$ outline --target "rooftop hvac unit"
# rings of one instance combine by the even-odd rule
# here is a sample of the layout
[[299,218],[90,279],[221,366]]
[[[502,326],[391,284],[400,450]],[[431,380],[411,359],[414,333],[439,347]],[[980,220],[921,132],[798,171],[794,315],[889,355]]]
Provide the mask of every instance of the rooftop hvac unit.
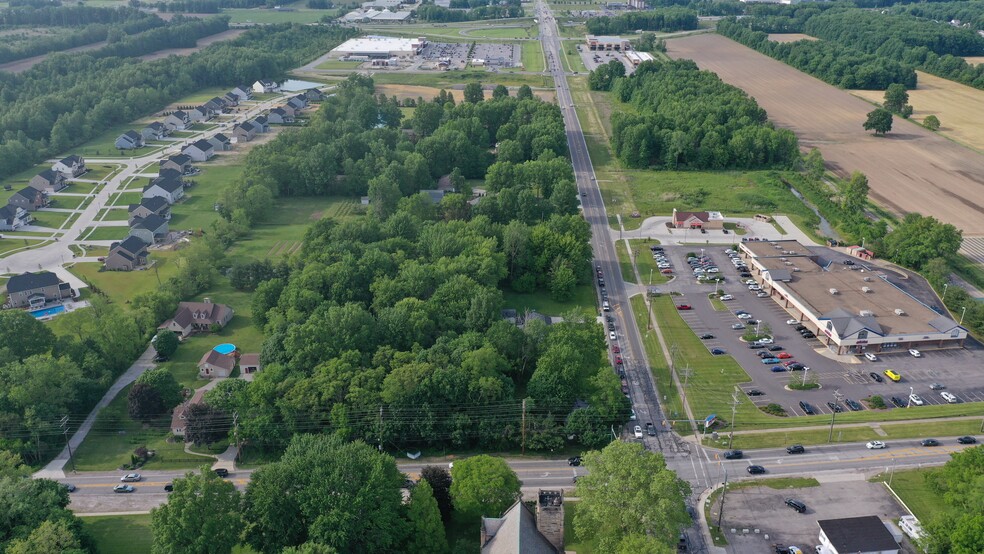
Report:
[[835,288],[831,288],[830,287],[829,292],[831,295],[835,295],[838,294],[838,290]]
[[861,288],[862,292],[866,293],[870,293],[872,290],[870,287],[864,286],[862,287]]
[[787,258],[783,257],[781,257],[780,260],[784,262],[787,261]]
[[894,311],[895,315],[900,316],[906,315],[905,311],[902,309],[895,309]]
[[796,267],[793,267],[792,270],[793,272],[797,272],[801,271],[800,268]]
[[871,282],[872,281],[871,277],[867,276],[865,276],[864,278],[863,276],[863,281],[867,282]]
[[868,317],[875,316],[873,312],[869,310],[862,310],[858,313],[863,317]]
[[783,263],[787,266],[789,266],[793,265],[793,263],[788,261],[786,261]]

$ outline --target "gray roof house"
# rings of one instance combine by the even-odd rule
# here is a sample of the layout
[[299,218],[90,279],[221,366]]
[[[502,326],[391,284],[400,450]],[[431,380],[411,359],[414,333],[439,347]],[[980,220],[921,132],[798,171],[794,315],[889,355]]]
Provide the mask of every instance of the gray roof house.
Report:
[[19,191],[8,199],[8,205],[19,207],[29,212],[32,212],[48,205],[48,201],[47,196],[44,192],[29,186]]
[[55,274],[47,271],[43,271],[35,273],[24,273],[10,278],[7,284],[8,304],[13,308],[28,308],[35,309],[43,307],[46,303],[74,298],[74,294],[69,284],[61,281]]
[[156,215],[167,221],[171,218],[170,205],[164,197],[158,196],[148,198],[143,198],[139,204],[130,204],[128,207],[128,223],[131,227],[136,219],[140,219],[145,218],[151,215]]
[[240,143],[251,141],[257,135],[257,129],[253,124],[247,121],[236,125],[233,129],[233,135],[237,140]]
[[263,115],[259,115],[250,122],[256,127],[258,133],[264,133],[269,131],[269,122],[267,117]]
[[132,235],[122,241],[112,243],[109,253],[104,260],[104,266],[106,270],[121,271],[130,271],[147,263],[147,244],[137,236]]
[[63,173],[47,169],[34,176],[29,182],[29,186],[41,191],[52,191],[56,192],[66,188],[68,184]]
[[325,99],[326,95],[320,89],[314,88],[304,90],[304,94],[308,101],[321,101]]
[[210,332],[213,324],[225,327],[234,315],[233,309],[226,305],[214,303],[207,299],[203,302],[180,302],[175,315],[170,319],[161,324],[160,329],[169,329],[183,337],[188,336],[196,332]]
[[185,175],[193,173],[194,169],[191,163],[191,157],[186,154],[179,154],[173,155],[159,162],[159,169],[162,171],[167,169],[171,169],[179,172],[180,174]]
[[222,99],[226,102],[227,107],[233,107],[238,106],[240,101],[240,97],[232,92],[228,92],[223,95]]
[[193,122],[207,121],[213,117],[213,112],[206,106],[202,105],[188,110],[189,120]]
[[141,134],[145,141],[154,140],[159,140],[169,134],[169,129],[159,122],[152,122],[141,130]]
[[288,103],[281,106],[280,108],[292,118],[296,117],[301,110],[292,104]]
[[217,133],[217,134],[207,139],[206,139],[213,147],[214,151],[227,151],[232,149],[231,139],[221,133]]
[[144,144],[144,139],[140,134],[132,130],[128,130],[119,136],[116,140],[114,144],[117,149],[125,150],[141,148]]
[[57,162],[52,166],[52,170],[62,173],[67,177],[65,178],[77,177],[83,174],[87,171],[83,157],[78,155],[71,155]]
[[144,218],[139,218],[135,219],[130,229],[130,237],[136,237],[148,244],[152,244],[163,240],[167,236],[169,229],[168,222],[159,216],[152,214]]
[[251,99],[253,95],[253,90],[251,86],[245,85],[241,85],[232,89],[230,93],[238,97],[240,102]]
[[293,106],[298,110],[306,108],[308,105],[308,103],[305,95],[302,94],[291,97],[287,102],[289,105]]
[[184,193],[184,187],[183,183],[177,180],[169,179],[163,180],[153,180],[143,188],[143,198],[147,199],[155,197],[160,197],[165,199],[169,204],[173,204],[183,197]]
[[293,123],[294,121],[293,113],[289,114],[282,108],[275,108],[269,112],[267,116],[269,123],[275,123],[280,124],[289,123]]
[[0,207],[0,231],[14,231],[30,223],[32,218],[25,208],[10,204]]
[[185,129],[189,125],[190,121],[188,114],[180,109],[165,117],[163,124],[171,131],[180,131]]
[[[541,499],[538,503],[536,516],[520,499],[499,518],[483,517],[481,521],[480,550],[481,554],[559,554],[563,552],[563,509],[562,504],[541,509],[539,504],[543,503],[544,493],[554,493],[561,498],[558,491],[540,491]],[[559,546],[547,538],[547,534],[556,535],[554,527],[560,528]],[[556,515],[560,515],[560,522],[557,526]],[[555,508],[559,513],[552,513]]]
[[192,161],[201,162],[207,161],[214,155],[215,151],[214,146],[207,140],[201,139],[182,149],[182,153],[188,155]]

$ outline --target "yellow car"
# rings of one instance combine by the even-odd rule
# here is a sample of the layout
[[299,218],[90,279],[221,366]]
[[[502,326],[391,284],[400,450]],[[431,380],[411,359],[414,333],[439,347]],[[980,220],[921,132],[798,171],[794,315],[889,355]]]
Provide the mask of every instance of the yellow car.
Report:
[[884,371],[884,373],[888,378],[894,382],[898,382],[901,381],[901,375],[898,373],[890,369]]

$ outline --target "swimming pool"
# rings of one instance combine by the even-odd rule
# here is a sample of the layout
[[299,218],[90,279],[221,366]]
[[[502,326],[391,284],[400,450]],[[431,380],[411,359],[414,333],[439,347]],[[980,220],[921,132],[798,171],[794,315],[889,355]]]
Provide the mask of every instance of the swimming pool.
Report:
[[60,305],[49,308],[31,311],[29,312],[33,317],[37,318],[41,318],[55,315],[61,313],[65,311],[65,307]]
[[224,343],[216,346],[212,349],[221,354],[230,354],[236,350],[236,346],[230,343]]

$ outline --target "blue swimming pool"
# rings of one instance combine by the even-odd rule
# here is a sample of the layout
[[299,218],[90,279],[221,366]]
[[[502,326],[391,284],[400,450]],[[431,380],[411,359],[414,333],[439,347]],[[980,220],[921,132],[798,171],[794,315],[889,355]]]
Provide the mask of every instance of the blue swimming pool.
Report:
[[60,305],[49,308],[31,311],[29,313],[36,318],[41,318],[55,315],[61,313],[65,311],[65,307]]
[[221,354],[230,354],[236,350],[236,346],[230,343],[224,343],[214,347],[213,350]]

